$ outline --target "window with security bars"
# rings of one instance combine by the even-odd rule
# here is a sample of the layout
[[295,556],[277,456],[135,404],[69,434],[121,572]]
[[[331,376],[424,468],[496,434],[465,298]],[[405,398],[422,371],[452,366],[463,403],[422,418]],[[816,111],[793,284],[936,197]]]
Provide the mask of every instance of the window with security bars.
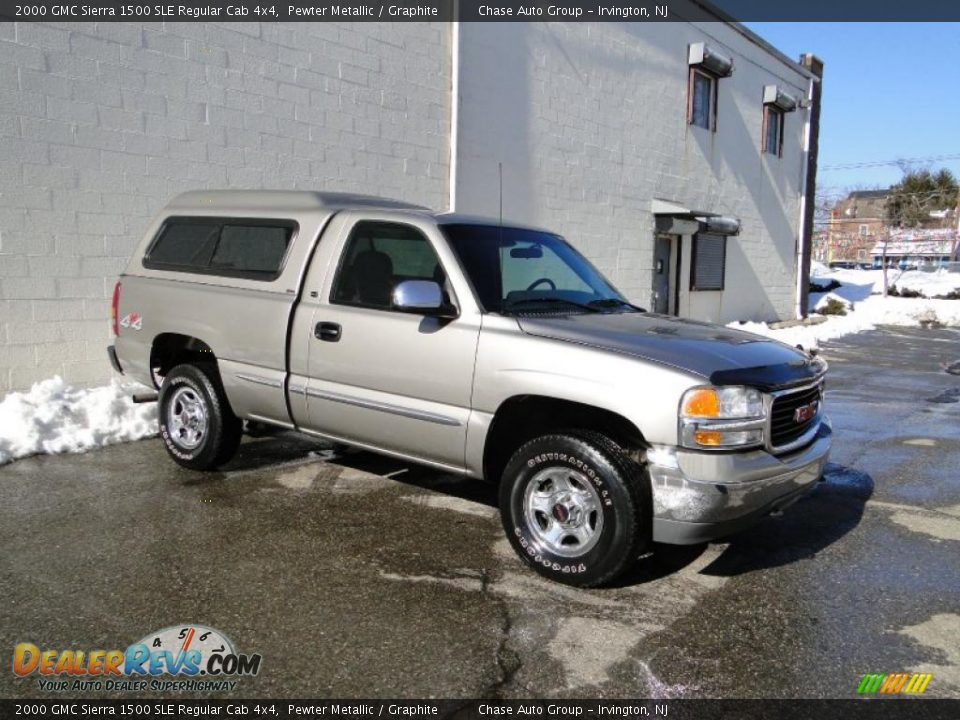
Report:
[[723,290],[725,273],[726,236],[717,234],[697,233],[692,240],[691,276],[690,289],[694,291]]

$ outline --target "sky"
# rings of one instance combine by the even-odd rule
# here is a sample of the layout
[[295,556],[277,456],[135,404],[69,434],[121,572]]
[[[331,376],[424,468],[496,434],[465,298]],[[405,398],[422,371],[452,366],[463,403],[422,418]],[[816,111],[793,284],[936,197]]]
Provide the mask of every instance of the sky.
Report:
[[745,23],[748,27],[793,59],[805,52],[812,52],[825,61],[819,155],[818,192],[885,187],[898,182],[903,173],[896,165],[830,170],[824,166],[950,155],[957,159],[920,163],[918,167],[949,168],[960,178],[960,87],[956,71],[960,48],[960,23]]

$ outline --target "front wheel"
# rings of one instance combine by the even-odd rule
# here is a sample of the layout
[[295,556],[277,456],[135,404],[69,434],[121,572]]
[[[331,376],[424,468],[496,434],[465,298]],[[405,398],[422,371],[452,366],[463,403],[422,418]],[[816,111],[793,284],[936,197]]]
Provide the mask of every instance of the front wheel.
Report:
[[552,580],[573,586],[590,587],[609,582],[636,560],[649,542],[652,513],[649,482],[641,467],[626,457],[615,443],[603,435],[584,430],[538,437],[518,449],[506,467],[500,487],[500,507],[503,526],[513,547],[523,560],[540,574]]
[[170,456],[179,464],[194,470],[213,469],[226,462],[235,454],[242,435],[242,422],[235,416],[230,408],[215,368],[207,365],[182,364],[173,368],[165,377],[159,393],[159,413],[160,435]]

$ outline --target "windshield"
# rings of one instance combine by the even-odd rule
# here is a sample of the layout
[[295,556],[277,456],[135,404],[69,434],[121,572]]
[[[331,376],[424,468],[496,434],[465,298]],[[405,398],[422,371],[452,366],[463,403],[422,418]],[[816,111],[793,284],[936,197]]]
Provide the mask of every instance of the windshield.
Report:
[[636,310],[588,261],[559,236],[541,231],[486,225],[451,224],[440,226],[471,282],[485,311],[507,314],[544,311],[595,312],[610,310]]

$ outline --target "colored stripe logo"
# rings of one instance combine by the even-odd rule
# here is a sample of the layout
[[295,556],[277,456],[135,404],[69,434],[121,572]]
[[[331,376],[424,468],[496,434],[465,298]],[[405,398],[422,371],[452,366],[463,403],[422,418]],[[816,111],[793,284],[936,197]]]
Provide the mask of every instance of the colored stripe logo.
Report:
[[922,694],[926,689],[933,676],[931,673],[870,673],[863,676],[857,689],[857,694]]

